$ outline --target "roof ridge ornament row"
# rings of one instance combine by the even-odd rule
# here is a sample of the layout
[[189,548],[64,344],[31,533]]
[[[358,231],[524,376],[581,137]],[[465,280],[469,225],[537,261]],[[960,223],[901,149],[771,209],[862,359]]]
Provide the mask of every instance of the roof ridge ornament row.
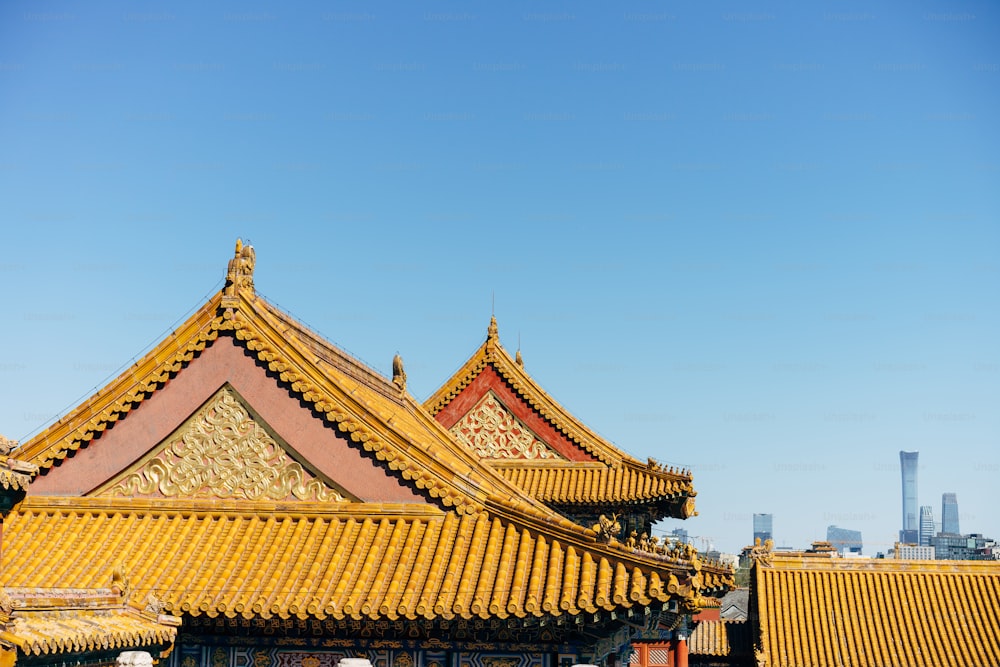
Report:
[[221,303],[222,307],[228,311],[238,307],[241,294],[246,290],[251,296],[254,290],[253,275],[255,264],[255,250],[251,244],[244,245],[241,239],[237,239],[234,256],[229,262],[227,268],[226,281],[223,291]]

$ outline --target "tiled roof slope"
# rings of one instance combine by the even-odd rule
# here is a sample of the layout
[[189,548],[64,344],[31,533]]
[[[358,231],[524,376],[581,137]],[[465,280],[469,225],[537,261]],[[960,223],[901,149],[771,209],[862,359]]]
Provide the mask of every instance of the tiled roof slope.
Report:
[[628,608],[676,599],[683,605],[695,605],[702,595],[716,595],[732,584],[729,571],[682,559],[653,561],[639,552],[612,550],[578,540],[553,539],[548,533],[485,512],[460,514],[420,504],[375,505],[306,503],[258,505],[252,512],[238,502],[29,497],[8,518],[5,534],[14,544],[46,544],[46,549],[5,550],[1,564],[3,585],[33,587],[56,581],[84,589],[107,579],[108,571],[94,565],[113,552],[133,582],[139,599],[154,591],[171,613],[214,616],[393,619],[552,616]]
[[728,657],[734,659],[741,657],[745,658],[752,655],[751,627],[747,622],[721,619],[700,621],[690,636],[688,644],[689,653],[694,656]]
[[558,504],[578,503],[583,504],[642,503],[669,498],[686,498],[692,495],[691,480],[681,479],[652,470],[646,465],[626,460],[617,466],[536,462],[526,463],[522,461],[508,463],[494,462],[494,468],[508,480],[542,502]]
[[756,561],[754,578],[756,612],[759,624],[760,660],[771,667],[817,667],[850,666],[855,667],[934,666],[977,667],[1000,664],[1000,562],[937,561],[905,561],[874,559],[845,559],[811,555],[772,555]]
[[521,400],[583,452],[605,465],[603,473],[587,466],[558,467],[543,460],[518,460],[507,465],[497,465],[504,476],[544,502],[563,503],[595,503],[646,502],[663,499],[690,498],[692,502],[684,504],[681,514],[686,517],[692,515],[694,491],[690,472],[662,466],[653,461],[641,462],[593,432],[542,389],[517,360],[512,359],[499,342],[495,317],[488,328],[487,339],[458,371],[423,404],[432,415],[438,415],[474,381],[487,367],[491,367]]
[[140,610],[127,606],[117,591],[105,590],[46,589],[6,589],[4,593],[14,608],[0,627],[0,646],[10,646],[27,659],[48,657],[53,660],[74,661],[84,656],[140,649],[145,650],[168,649],[175,640],[180,619],[160,613]]

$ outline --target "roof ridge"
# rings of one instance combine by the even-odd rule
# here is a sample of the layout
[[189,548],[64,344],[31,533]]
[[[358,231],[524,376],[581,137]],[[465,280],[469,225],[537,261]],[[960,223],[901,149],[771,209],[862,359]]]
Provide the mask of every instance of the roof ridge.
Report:
[[434,416],[442,410],[456,397],[489,365],[511,386],[517,395],[557,430],[585,451],[607,464],[614,465],[629,461],[641,466],[642,462],[607,439],[592,430],[550,394],[524,369],[523,364],[509,354],[500,342],[495,317],[491,317],[486,339],[476,350],[470,358],[424,402],[425,408]]
[[321,333],[303,323],[290,313],[281,308],[258,293],[255,299],[289,326],[295,328],[300,335],[307,336],[310,342],[314,344],[324,352],[331,354],[340,364],[332,363],[338,370],[349,371],[355,379],[365,380],[370,387],[379,391],[389,398],[397,400],[400,394],[398,386],[385,376],[364,361],[323,337]]

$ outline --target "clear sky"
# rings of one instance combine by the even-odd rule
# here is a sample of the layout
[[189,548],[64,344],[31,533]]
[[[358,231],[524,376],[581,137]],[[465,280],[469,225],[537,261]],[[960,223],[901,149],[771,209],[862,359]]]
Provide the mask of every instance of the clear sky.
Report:
[[257,248],[257,291],[386,375],[396,351],[404,357],[413,395],[424,400],[479,346],[494,308],[504,346],[523,351],[527,371],[567,408],[625,451],[694,469],[700,515],[684,523],[689,532],[733,552],[752,540],[752,512],[773,512],[777,545],[805,547],[831,524],[862,531],[867,554],[890,547],[901,524],[899,449],[920,451],[919,501],[940,511],[942,492],[957,492],[962,530],[1000,538],[1000,303],[1000,6],[993,2],[466,2],[72,2],[8,0],[0,4],[0,290],[5,321],[0,332],[0,433],[23,440],[90,394],[218,290],[238,236]]

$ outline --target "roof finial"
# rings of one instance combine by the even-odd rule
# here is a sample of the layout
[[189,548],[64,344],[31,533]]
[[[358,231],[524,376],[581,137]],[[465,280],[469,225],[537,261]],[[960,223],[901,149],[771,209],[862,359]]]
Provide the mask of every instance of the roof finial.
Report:
[[518,346],[516,350],[515,358],[515,362],[518,366],[523,368],[523,359],[520,347],[520,333],[518,333]]
[[488,328],[488,340],[494,340],[498,339],[498,329],[497,322],[495,316],[491,315],[491,319]]
[[123,562],[119,561],[114,567],[112,573],[112,583],[111,588],[127,602],[129,600],[132,590]]
[[392,381],[399,387],[401,391],[405,390],[406,384],[406,374],[404,369],[402,357],[397,352],[393,359],[392,365],[393,373]]
[[9,439],[0,434],[0,455],[10,455],[14,449],[19,445],[18,441]]
[[253,281],[253,273],[255,265],[255,252],[253,246],[243,244],[241,239],[237,239],[234,256],[228,263],[225,288],[223,290],[223,306],[228,308],[237,306],[239,293],[245,289],[252,292],[254,288]]

